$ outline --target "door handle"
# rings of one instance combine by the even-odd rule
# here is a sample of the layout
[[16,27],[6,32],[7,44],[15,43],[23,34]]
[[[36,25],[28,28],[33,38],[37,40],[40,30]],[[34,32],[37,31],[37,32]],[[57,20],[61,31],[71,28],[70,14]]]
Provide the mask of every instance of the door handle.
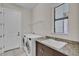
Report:
[[1,10],[0,13],[1,14],[2,14]]
[[0,23],[0,26],[2,26],[2,23]]
[[3,37],[4,39],[5,34],[1,35],[0,36],[1,39]]
[[2,35],[0,35],[0,38],[2,38]]

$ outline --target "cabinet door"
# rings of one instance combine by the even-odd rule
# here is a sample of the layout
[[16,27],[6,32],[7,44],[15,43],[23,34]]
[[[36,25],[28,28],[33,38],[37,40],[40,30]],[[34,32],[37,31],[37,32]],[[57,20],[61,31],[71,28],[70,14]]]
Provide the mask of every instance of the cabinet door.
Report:
[[50,48],[44,45],[44,49],[43,47],[44,51],[43,55],[46,56],[65,56],[65,54],[61,53],[60,52]]
[[42,56],[43,54],[43,49],[42,51],[43,47],[43,46],[37,42],[36,43],[36,55],[38,56]]
[[36,42],[36,55],[39,56],[67,56],[65,54],[61,53],[60,52],[50,48],[49,47],[42,44],[38,42]]

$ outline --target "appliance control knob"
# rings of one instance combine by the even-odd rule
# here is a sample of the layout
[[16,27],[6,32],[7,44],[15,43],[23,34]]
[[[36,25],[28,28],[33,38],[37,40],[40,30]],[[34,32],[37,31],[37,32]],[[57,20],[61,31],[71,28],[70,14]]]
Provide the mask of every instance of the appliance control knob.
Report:
[[26,37],[26,35],[23,36]]
[[31,38],[28,39],[31,40]]

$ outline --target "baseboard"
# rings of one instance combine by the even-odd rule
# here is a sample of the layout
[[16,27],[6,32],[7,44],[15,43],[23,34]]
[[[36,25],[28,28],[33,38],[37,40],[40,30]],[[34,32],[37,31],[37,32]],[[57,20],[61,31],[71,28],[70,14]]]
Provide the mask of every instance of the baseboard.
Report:
[[4,51],[4,53],[12,50],[19,49],[21,47],[16,47],[18,48],[15,48]]

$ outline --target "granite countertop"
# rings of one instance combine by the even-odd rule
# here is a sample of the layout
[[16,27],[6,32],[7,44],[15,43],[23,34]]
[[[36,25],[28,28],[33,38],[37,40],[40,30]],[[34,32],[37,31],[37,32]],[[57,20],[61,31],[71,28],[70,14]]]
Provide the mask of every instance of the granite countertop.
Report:
[[[41,39],[36,40],[36,41],[41,43],[42,44],[46,45],[47,46],[60,52],[69,56],[79,56],[79,43],[70,43],[66,42],[67,44],[63,47],[59,49],[54,47],[49,44],[44,43],[41,41],[47,40],[49,39],[43,38]],[[53,40],[53,39],[52,38],[52,40]],[[57,41],[58,41],[58,40],[57,39]]]

